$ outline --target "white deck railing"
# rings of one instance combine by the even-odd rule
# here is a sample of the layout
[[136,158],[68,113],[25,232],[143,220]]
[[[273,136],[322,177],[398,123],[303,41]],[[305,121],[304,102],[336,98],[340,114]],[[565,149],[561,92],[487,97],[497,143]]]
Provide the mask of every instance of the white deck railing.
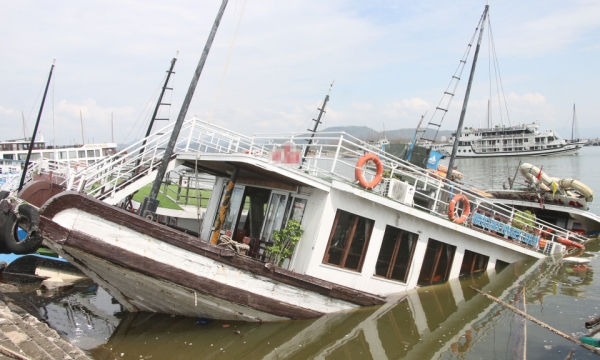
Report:
[[[417,202],[407,205],[448,220],[448,204],[456,194],[465,194],[471,202],[471,214],[464,224],[474,229],[535,250],[539,247],[538,242],[533,240],[541,231],[551,229],[550,242],[559,237],[583,243],[586,238],[537,219],[523,231],[516,231],[513,225],[517,222],[518,211],[511,207],[495,203],[476,190],[465,185],[443,179],[433,171],[421,168],[390,154],[383,153],[381,149],[342,132],[328,133],[320,132],[314,138],[308,155],[301,166],[279,165],[303,176],[315,177],[327,181],[336,180],[355,186],[359,186],[354,177],[357,159],[367,153],[374,153],[383,161],[384,180],[371,191],[387,198],[386,186],[393,176],[414,186],[417,191]],[[65,186],[71,190],[82,191],[101,199],[107,196],[124,196],[128,195],[119,191],[127,185],[155,171],[162,160],[164,149],[169,140],[173,123],[115,154],[96,163],[77,173],[69,172]],[[303,154],[311,135],[304,133],[255,134],[252,138],[196,118],[185,120],[173,153],[242,153],[268,163],[271,151],[283,146],[286,142],[293,141]],[[367,166],[364,175],[368,182],[375,176],[374,168]]]

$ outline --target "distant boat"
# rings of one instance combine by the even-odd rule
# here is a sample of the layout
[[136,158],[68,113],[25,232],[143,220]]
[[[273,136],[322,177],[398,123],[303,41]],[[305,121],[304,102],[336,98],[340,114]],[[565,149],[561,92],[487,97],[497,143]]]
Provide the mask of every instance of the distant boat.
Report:
[[[515,156],[539,156],[562,155],[576,155],[580,149],[584,146],[585,142],[576,140],[569,141],[562,138],[554,131],[539,132],[539,122],[530,124],[477,129],[472,128],[463,130],[459,140],[456,158],[481,158]],[[453,144],[456,138],[456,133],[453,133],[449,143],[444,148],[447,153],[451,152]]]

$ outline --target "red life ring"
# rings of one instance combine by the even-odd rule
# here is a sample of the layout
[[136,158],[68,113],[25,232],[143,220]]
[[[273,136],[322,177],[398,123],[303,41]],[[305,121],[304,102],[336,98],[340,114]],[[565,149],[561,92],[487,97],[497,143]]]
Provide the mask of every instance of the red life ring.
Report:
[[[368,189],[372,189],[379,184],[382,178],[383,172],[383,165],[381,161],[377,155],[370,153],[362,156],[358,161],[355,168],[355,178],[363,188]],[[369,161],[373,161],[376,166],[376,176],[372,181],[368,182],[364,179],[363,170],[364,165]]]
[[[470,213],[470,206],[469,199],[463,194],[456,194],[451,200],[449,204],[448,212],[448,216],[450,220],[458,224],[464,223],[468,217]],[[455,205],[459,202],[463,202],[463,206],[464,210],[461,216],[457,218],[457,214],[456,210],[458,210]]]
[[581,249],[585,249],[585,247],[581,244],[568,239],[562,238],[557,238],[557,242],[562,244],[566,246],[571,246],[576,247]]

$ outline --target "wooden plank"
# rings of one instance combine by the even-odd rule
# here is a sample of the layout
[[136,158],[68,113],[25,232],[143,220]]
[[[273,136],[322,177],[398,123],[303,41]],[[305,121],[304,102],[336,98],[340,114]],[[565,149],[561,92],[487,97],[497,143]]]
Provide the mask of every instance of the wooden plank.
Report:
[[72,247],[127,268],[136,272],[156,278],[165,280],[169,282],[192,289],[200,293],[209,295],[235,303],[251,307],[264,312],[293,319],[308,319],[322,316],[322,313],[280,302],[273,299],[235,288],[207,278],[153,260],[107,244],[79,231],[71,231],[64,245],[66,247]]
[[41,218],[40,228],[45,238],[61,243],[66,239],[68,232],[58,225],[52,222],[52,218],[61,211],[71,208],[77,208],[116,224],[133,230],[185,250],[261,276],[264,276],[278,282],[308,290],[327,296],[363,306],[376,305],[386,303],[384,298],[361,291],[348,288],[320,279],[310,276],[275,267],[279,271],[272,271],[266,267],[264,262],[239,254],[232,250],[222,248],[186,234],[182,233],[163,225],[158,224],[119,208],[108,205],[91,197],[74,192],[66,192],[56,196],[46,203],[40,212]]

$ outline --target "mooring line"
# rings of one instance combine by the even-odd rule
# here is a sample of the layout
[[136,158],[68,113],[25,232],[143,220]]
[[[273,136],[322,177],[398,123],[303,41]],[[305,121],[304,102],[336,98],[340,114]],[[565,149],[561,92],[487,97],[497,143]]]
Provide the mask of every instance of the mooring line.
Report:
[[579,340],[560,331],[537,319],[531,316],[511,305],[491,295],[487,294],[476,288],[472,285],[470,285],[469,288],[490,299],[500,304],[514,312],[539,325],[553,332],[558,335],[575,343],[600,356],[600,350],[593,347],[589,345],[583,343]]

